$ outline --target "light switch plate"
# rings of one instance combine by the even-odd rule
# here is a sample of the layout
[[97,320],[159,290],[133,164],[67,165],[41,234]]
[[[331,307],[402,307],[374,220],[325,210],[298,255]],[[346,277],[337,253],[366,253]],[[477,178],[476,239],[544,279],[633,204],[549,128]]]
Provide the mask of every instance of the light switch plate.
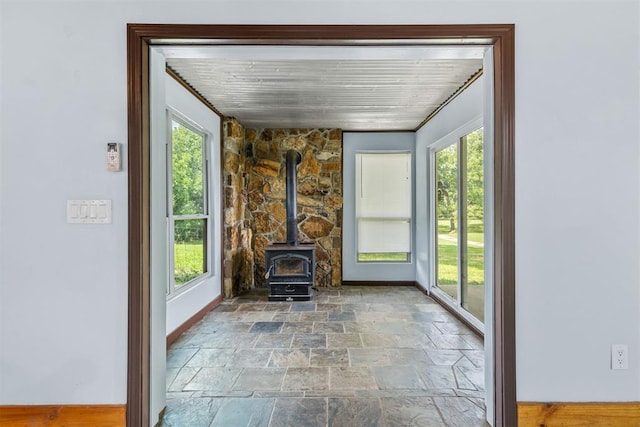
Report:
[[67,223],[83,223],[106,224],[112,222],[111,200],[67,200]]

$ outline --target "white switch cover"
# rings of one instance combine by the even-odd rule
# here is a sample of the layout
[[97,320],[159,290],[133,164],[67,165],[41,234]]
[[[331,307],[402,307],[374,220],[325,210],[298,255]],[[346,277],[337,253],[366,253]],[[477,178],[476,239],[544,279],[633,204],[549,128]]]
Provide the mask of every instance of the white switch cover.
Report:
[[112,223],[111,200],[67,200],[67,223],[90,223],[105,224]]

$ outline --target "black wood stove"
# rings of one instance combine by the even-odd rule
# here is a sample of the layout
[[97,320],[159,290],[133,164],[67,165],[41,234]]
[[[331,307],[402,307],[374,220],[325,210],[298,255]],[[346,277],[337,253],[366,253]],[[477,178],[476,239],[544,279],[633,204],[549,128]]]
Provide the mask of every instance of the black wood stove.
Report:
[[287,229],[287,242],[274,244],[266,247],[265,252],[266,271],[265,278],[270,289],[268,301],[310,301],[313,296],[312,290],[315,280],[315,243],[299,243],[297,237],[297,223],[296,204],[297,200],[296,171],[296,166],[301,160],[300,153],[290,149],[286,154],[286,207]]

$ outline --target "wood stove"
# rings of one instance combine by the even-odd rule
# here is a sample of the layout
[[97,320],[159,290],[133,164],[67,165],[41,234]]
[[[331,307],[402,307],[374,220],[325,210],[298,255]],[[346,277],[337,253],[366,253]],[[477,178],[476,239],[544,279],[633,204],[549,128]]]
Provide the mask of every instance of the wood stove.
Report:
[[300,153],[290,149],[286,154],[286,198],[287,242],[274,244],[266,247],[265,252],[266,271],[265,278],[270,289],[268,301],[309,301],[313,298],[312,289],[315,282],[315,243],[299,243],[297,237],[297,226],[296,203],[297,199],[296,176],[296,166],[301,160]]
[[315,244],[300,244],[292,246],[287,244],[275,244],[265,248],[265,256],[267,268],[266,278],[270,288],[270,294],[268,298],[271,301],[308,301],[312,299],[312,289],[315,279]]

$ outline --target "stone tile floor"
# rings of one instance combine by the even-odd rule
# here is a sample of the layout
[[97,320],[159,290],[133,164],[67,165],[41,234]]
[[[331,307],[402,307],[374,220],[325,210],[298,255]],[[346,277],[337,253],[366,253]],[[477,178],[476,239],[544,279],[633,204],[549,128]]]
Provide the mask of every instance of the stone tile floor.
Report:
[[337,289],[318,289],[312,302],[268,302],[266,290],[261,289],[224,302],[186,332],[167,350],[167,408],[160,426],[219,426],[223,427],[256,426],[350,426],[485,426],[483,342],[435,302],[414,287],[344,287]]

